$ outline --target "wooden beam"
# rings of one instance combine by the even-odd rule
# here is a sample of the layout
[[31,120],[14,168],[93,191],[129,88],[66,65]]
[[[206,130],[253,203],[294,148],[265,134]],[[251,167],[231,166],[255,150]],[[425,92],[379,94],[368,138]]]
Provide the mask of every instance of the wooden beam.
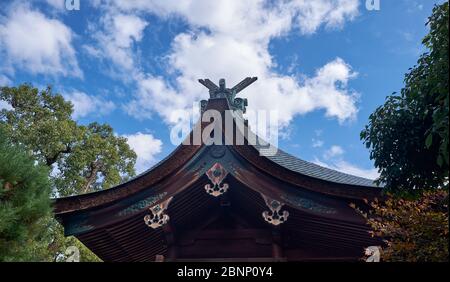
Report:
[[282,237],[281,234],[280,225],[272,228],[272,255],[274,260],[279,260],[283,259]]
[[175,261],[177,257],[178,253],[178,248],[176,238],[176,234],[175,229],[169,222],[169,223],[168,223],[162,227],[165,237],[167,245],[168,254],[167,255],[167,259],[164,260],[166,261]]

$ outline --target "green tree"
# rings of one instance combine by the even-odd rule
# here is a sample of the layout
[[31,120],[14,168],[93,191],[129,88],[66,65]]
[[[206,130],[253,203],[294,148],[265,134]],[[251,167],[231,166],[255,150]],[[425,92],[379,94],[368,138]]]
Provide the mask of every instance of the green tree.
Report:
[[22,146],[12,144],[4,131],[0,130],[0,261],[45,261],[49,259],[47,248],[50,239],[48,228],[48,223],[52,216],[51,209],[50,195],[51,189],[51,182],[48,176],[48,167],[37,164],[34,158],[30,156]]
[[106,189],[126,180],[129,176],[134,175],[134,166],[136,155],[129,147],[126,142],[126,138],[115,136],[112,128],[108,124],[101,125],[97,123],[91,123],[86,127],[80,126],[82,139],[78,141],[69,154],[65,158],[61,158],[58,162],[61,173],[55,180],[59,188],[60,194],[64,196]]
[[49,252],[51,256],[49,260],[55,262],[63,262],[67,261],[69,253],[66,251],[72,246],[76,247],[79,251],[80,257],[79,255],[80,262],[101,262],[101,260],[85,246],[77,239],[73,236],[65,237],[62,225],[59,224],[56,220],[52,220],[49,225],[49,228],[52,235],[52,240],[48,247]]
[[372,235],[383,239],[386,244],[382,250],[381,257],[383,261],[410,262],[441,262],[448,261],[449,257],[449,239],[448,192],[443,190],[426,191],[417,199],[404,199],[389,195],[386,200],[381,202],[375,200],[371,205],[372,208],[370,213],[365,213],[360,210],[358,210],[367,220],[373,231]]
[[[17,87],[0,87],[0,99],[9,103],[13,109],[4,109],[0,111],[0,125],[11,137],[13,143],[22,145],[42,164],[46,165],[51,172],[52,188],[53,196],[69,196],[106,189],[125,181],[135,174],[134,167],[136,155],[127,144],[125,138],[115,135],[111,127],[105,124],[92,123],[86,126],[78,125],[71,117],[74,107],[60,95],[53,93],[51,86],[41,92],[29,84],[23,84]],[[82,260],[91,260],[98,261],[97,257],[73,237],[64,238],[61,226],[54,220],[48,223],[53,236],[50,247],[53,252],[51,260],[56,261],[64,260],[65,251],[68,246],[75,245],[80,249]]]
[[429,50],[421,55],[416,66],[409,70],[405,77],[405,85],[399,95],[395,93],[387,98],[385,104],[379,107],[369,116],[369,123],[361,133],[361,138],[370,150],[370,158],[374,160],[374,164],[380,171],[380,177],[377,181],[384,183],[387,189],[394,191],[409,191],[421,189],[428,187],[434,188],[448,186],[449,161],[448,144],[449,91],[448,84],[449,73],[448,46],[448,2],[434,7],[433,12],[427,23],[430,28],[429,34],[423,39],[423,44]]
[[72,109],[72,105],[68,102],[60,95],[53,95],[51,87],[49,87],[42,92],[28,84],[24,84],[17,87],[4,87],[0,88],[0,99],[9,103],[13,109],[4,109],[0,111],[0,123],[10,134],[13,142],[17,144],[24,144],[33,154],[38,160],[50,167],[66,154],[70,153],[73,147],[75,142],[81,138],[81,131],[76,122],[71,119]]
[[71,102],[65,101],[61,95],[53,93],[51,86],[41,92],[27,83],[16,87],[0,87],[0,99],[4,100],[11,105],[12,109],[4,109],[0,111],[0,126],[4,127],[10,134],[13,142],[25,145],[37,159],[57,172],[54,178],[54,194],[60,196],[67,196],[90,192],[108,188],[126,180],[135,174],[134,167],[136,156],[127,143],[125,138],[114,135],[111,126],[92,123],[86,126],[79,125],[70,117],[73,111]]

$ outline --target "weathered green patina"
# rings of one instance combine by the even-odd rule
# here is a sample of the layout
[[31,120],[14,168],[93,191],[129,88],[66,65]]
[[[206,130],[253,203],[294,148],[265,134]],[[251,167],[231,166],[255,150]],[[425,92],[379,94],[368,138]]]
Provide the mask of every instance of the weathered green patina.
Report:
[[[209,89],[210,99],[226,98],[232,110],[238,110],[245,114],[246,110],[248,103],[247,99],[241,98],[236,98],[237,94],[258,79],[255,77],[247,77],[235,86],[231,88],[226,88],[226,84],[225,79],[220,79],[219,82],[219,86],[218,86],[208,79],[200,79],[199,82],[203,85]],[[200,101],[201,110],[202,114],[206,108],[207,101],[205,100]]]

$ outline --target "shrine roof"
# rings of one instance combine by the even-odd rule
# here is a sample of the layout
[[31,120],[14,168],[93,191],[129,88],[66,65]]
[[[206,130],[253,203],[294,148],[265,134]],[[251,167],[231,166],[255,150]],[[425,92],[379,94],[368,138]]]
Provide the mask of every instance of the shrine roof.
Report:
[[[335,183],[369,187],[384,187],[381,185],[374,184],[374,180],[353,175],[329,168],[307,161],[292,155],[278,148],[275,155],[263,156],[272,162],[281,166],[291,171],[311,177]],[[169,159],[175,154],[176,150],[175,150],[151,167],[133,178],[130,181],[143,175],[148,173]],[[254,145],[257,150],[260,146]]]
[[327,181],[332,182],[343,184],[362,186],[373,187],[378,187],[373,180],[345,173],[325,167],[319,165],[311,162],[309,162],[294,156],[280,149],[278,149],[277,153],[272,156],[265,156],[273,162],[285,168],[298,173],[315,178]]
[[[257,183],[264,174],[276,181],[280,180],[294,187],[300,187],[307,190],[334,196],[358,199],[376,197],[381,191],[382,185],[376,185],[372,180],[344,173],[303,160],[279,149],[273,154],[260,155],[260,146],[247,144],[245,145],[229,145],[229,149],[244,164],[238,174]],[[203,166],[198,159],[207,145],[187,145],[183,143],[162,160],[147,170],[127,181],[109,189],[70,197],[56,199],[54,207],[56,214],[69,213],[112,204],[138,193],[154,190],[162,191],[169,190],[173,193],[186,183],[196,181],[202,176],[199,169]],[[209,86],[212,97],[207,101],[201,101],[201,107],[207,109],[213,109],[221,112],[229,109],[237,118],[242,119],[242,112],[245,112],[246,99],[234,98],[235,94],[244,88],[245,83],[250,84],[257,78],[248,78],[231,89],[225,88],[223,81],[218,88],[209,81],[202,81]],[[248,141],[249,134],[255,135],[247,125],[242,133]],[[187,169],[188,164],[193,167],[198,166],[194,169]],[[203,124],[201,121],[196,124],[202,128]],[[186,139],[191,140],[193,132]],[[254,168],[254,172],[249,171],[250,166]],[[264,183],[259,183],[257,187],[262,187]],[[171,177],[177,173],[177,177]]]

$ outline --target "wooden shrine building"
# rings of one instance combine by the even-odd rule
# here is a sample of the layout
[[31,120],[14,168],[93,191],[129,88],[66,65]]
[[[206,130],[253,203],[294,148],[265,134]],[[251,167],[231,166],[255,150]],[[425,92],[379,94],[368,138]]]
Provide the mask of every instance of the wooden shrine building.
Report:
[[[236,98],[236,94],[257,79],[247,78],[233,88],[226,88],[224,79],[220,81],[219,86],[207,79],[199,81],[209,89],[210,99],[201,102],[201,111],[215,110],[223,116],[225,112],[232,112],[234,136],[223,134],[222,144],[207,145],[194,143],[196,129],[205,129],[209,123],[199,121],[187,139],[167,157],[152,168],[127,182],[103,191],[57,199],[54,205],[56,217],[63,225],[67,236],[74,235],[104,261],[312,261],[316,260],[347,261],[357,260],[364,256],[364,248],[380,244],[368,234],[369,229],[362,217],[351,207],[351,202],[364,207],[364,199],[370,200],[380,195],[382,188],[376,186],[373,181],[332,170],[297,158],[278,149],[274,154],[261,154],[261,146],[248,141],[256,136],[250,130],[242,115],[247,103],[246,99]],[[238,138],[245,140],[243,145],[235,143]],[[244,126],[238,126],[238,121],[243,121]]]

